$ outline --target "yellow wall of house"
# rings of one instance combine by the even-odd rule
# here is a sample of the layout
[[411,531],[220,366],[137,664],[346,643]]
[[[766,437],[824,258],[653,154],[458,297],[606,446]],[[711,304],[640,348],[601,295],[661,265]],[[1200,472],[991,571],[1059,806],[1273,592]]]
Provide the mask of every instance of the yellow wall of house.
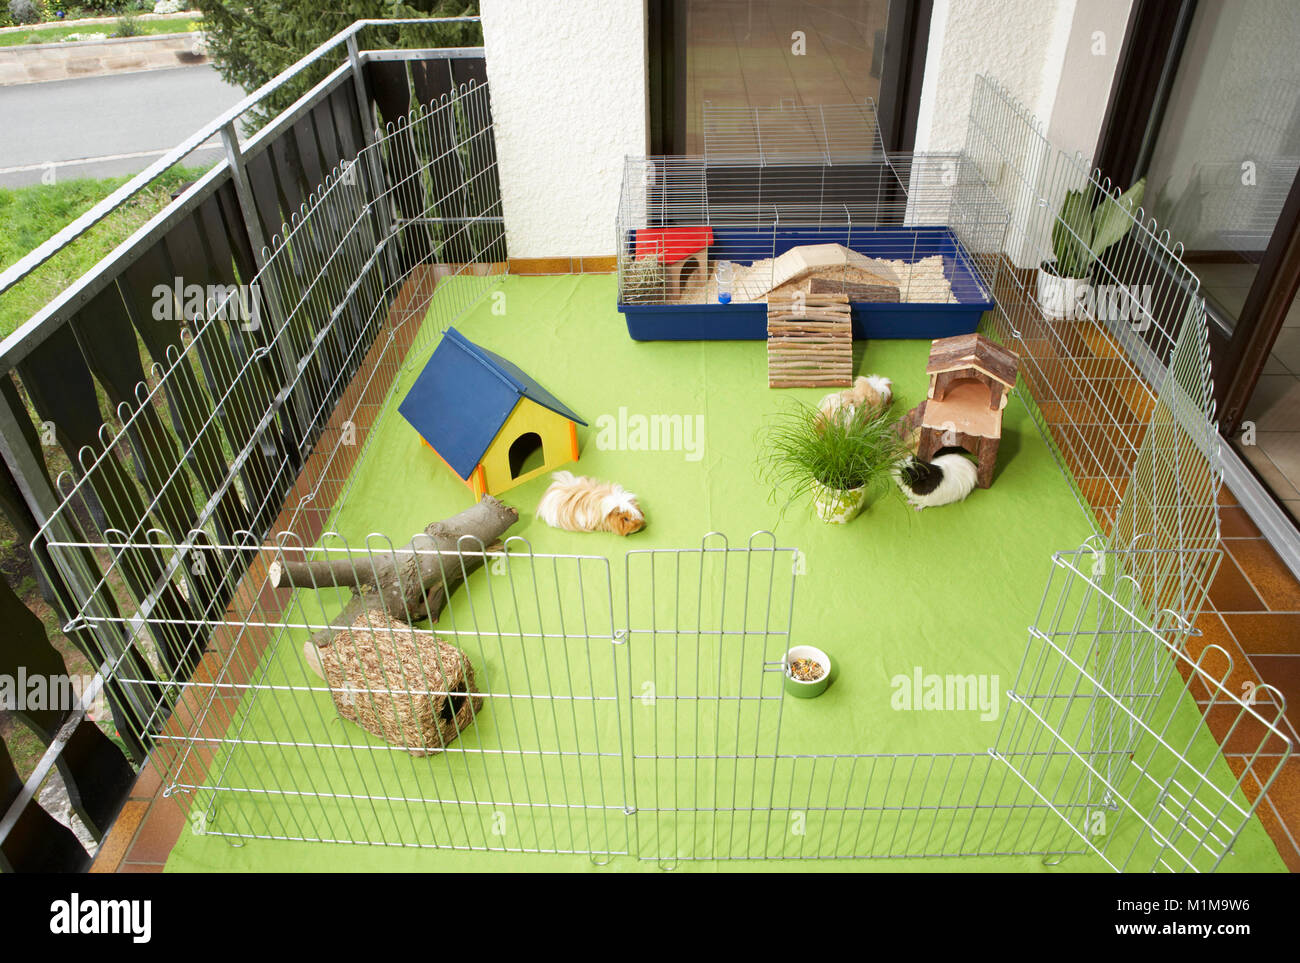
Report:
[[[484,455],[482,461],[486,491],[492,494],[498,494],[549,471],[552,471],[575,459],[569,420],[527,398],[521,398]],[[523,434],[531,431],[537,433],[542,441],[543,465],[516,478],[510,477],[509,450],[512,443]]]

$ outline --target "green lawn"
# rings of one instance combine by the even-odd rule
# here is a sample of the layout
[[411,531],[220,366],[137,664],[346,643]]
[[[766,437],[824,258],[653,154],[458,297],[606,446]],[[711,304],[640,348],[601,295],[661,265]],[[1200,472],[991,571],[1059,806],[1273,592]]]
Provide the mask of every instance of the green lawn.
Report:
[[[172,190],[199,175],[201,170],[177,167],[173,169],[9,291],[0,294],[0,337],[7,336],[169,203]],[[0,189],[0,270],[8,267],[126,181],[127,177],[100,180],[84,179],[13,189]],[[68,662],[70,672],[89,671],[89,664],[59,631],[58,620],[37,592],[28,547],[19,541],[7,518],[0,515],[0,577],[8,578],[26,604],[43,617],[52,642]],[[45,749],[42,743],[24,727],[0,718],[0,735],[6,739],[20,776],[26,778]],[[68,466],[61,449],[53,450],[50,463],[54,472]]]
[[[0,336],[7,336],[68,286],[91,268],[170,202],[172,190],[202,174],[202,170],[176,166],[10,290],[0,294]],[[0,234],[0,270],[7,268],[129,179],[124,177],[100,180],[84,179],[12,189],[0,189],[0,222],[5,228]]]
[[[68,40],[89,40],[108,39],[117,35],[119,30],[118,18],[107,18],[98,22],[63,25],[47,24],[0,34],[0,47],[50,43]],[[183,15],[175,18],[152,20],[135,19],[135,35],[156,35],[194,32],[199,29],[199,21],[192,17]]]

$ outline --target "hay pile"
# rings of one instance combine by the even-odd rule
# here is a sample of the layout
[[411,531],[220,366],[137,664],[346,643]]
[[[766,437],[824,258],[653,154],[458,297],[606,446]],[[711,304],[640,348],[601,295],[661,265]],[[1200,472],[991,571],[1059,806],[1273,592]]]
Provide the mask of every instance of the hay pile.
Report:
[[[897,279],[898,300],[903,303],[950,303],[955,300],[950,284],[944,273],[943,256],[935,255],[911,262],[895,259],[885,259],[878,262],[893,272]],[[808,293],[813,279],[875,285],[879,280],[875,273],[846,266],[816,273],[774,288],[769,294],[753,300],[765,301],[769,298],[791,298],[796,291]],[[742,296],[743,291],[758,288],[758,279],[771,277],[772,259],[764,259],[747,266],[736,264],[737,282],[734,286],[733,302],[741,303],[751,300]],[[682,299],[684,303],[715,303],[717,294],[716,266],[711,264],[711,275],[708,283],[695,289]],[[755,278],[753,282],[742,282],[742,276]]]
[[477,694],[472,664],[462,651],[436,637],[417,634],[410,625],[371,609],[359,616],[348,630],[336,632],[333,643],[319,650],[319,662],[339,714],[389,743],[418,756],[440,752],[471,725],[483,702]]

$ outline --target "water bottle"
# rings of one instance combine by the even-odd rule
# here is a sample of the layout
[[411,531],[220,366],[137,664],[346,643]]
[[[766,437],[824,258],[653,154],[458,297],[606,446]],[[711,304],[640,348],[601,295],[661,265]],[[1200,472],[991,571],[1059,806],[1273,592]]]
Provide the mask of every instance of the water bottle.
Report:
[[718,262],[716,274],[718,303],[727,304],[731,302],[734,277],[734,266],[732,262],[726,261]]

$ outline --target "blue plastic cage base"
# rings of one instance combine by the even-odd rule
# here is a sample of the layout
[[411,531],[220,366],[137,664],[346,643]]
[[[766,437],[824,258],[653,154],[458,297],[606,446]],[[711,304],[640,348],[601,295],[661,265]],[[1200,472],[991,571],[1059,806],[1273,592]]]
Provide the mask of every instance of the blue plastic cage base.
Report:
[[[983,314],[994,306],[989,290],[975,272],[971,257],[948,227],[890,227],[860,228],[838,227],[771,230],[715,228],[709,259],[753,263],[753,252],[768,244],[774,257],[795,247],[810,244],[839,243],[867,256],[912,262],[940,254],[955,301],[945,303],[850,302],[854,338],[933,339],[975,332]],[[766,302],[684,304],[618,304],[634,341],[674,340],[766,340]]]

